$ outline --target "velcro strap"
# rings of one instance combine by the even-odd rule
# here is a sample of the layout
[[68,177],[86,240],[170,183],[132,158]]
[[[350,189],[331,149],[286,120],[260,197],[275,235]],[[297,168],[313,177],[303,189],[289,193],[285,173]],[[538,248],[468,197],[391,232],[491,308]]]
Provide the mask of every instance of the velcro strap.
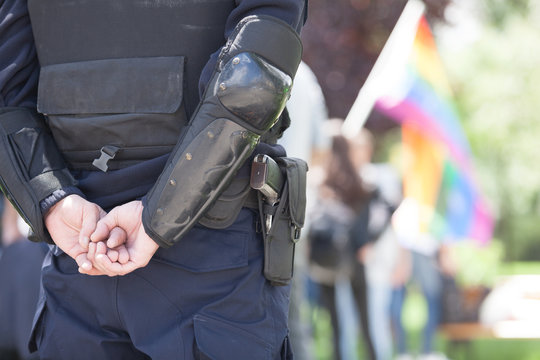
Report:
[[70,172],[66,168],[61,170],[56,170],[43,173],[38,175],[29,181],[29,183],[33,190],[36,196],[40,201],[44,199],[51,194],[56,190],[66,186],[66,184],[75,184],[76,182]]

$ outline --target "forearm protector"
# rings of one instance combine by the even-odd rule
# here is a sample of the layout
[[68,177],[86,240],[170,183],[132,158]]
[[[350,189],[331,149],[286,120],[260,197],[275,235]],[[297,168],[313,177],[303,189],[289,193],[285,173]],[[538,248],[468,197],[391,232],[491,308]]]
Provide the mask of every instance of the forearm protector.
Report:
[[43,241],[52,242],[44,225],[39,202],[44,199],[58,189],[74,186],[76,182],[68,170],[56,145],[41,116],[28,108],[0,108],[0,187],[5,196],[14,206],[30,228],[29,239],[33,241]]
[[298,34],[284,22],[271,17],[254,17],[246,17],[237,27],[220,54],[218,62],[206,91],[190,122],[189,127],[184,137],[180,139],[172,153],[165,168],[157,182],[144,200],[143,223],[146,232],[162,247],[172,246],[193,226],[226,188],[238,170],[251,154],[261,136],[274,125],[282,112],[289,97],[293,78],[300,61],[302,49]]

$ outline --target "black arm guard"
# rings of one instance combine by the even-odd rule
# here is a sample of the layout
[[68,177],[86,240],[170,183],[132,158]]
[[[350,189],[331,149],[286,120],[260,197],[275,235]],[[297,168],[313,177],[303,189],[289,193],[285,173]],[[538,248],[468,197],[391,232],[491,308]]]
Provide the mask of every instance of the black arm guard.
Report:
[[44,225],[39,203],[56,190],[75,185],[76,182],[65,165],[64,161],[40,115],[35,112],[25,108],[1,108],[0,113],[0,187],[5,196],[14,206],[25,221],[30,227],[29,239],[33,241],[45,241],[53,243]]
[[238,170],[251,154],[260,137],[275,124],[282,111],[289,96],[293,78],[301,59],[301,42],[296,32],[285,23],[272,17],[253,17],[245,19],[239,24],[220,54],[218,63],[203,98],[192,118],[185,136],[178,142],[160,178],[144,200],[143,223],[145,230],[160,246],[167,247],[177,242],[199,219],[225,189]]

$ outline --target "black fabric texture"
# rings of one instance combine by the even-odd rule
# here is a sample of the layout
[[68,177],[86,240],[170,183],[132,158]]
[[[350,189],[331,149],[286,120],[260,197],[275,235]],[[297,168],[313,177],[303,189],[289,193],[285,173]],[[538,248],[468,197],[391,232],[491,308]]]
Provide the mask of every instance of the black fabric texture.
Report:
[[10,106],[35,108],[38,76],[39,76],[39,65],[36,56],[36,52],[33,43],[33,37],[30,22],[26,14],[26,1],[16,0],[3,0],[0,3],[0,18],[4,20],[0,22],[0,107]]

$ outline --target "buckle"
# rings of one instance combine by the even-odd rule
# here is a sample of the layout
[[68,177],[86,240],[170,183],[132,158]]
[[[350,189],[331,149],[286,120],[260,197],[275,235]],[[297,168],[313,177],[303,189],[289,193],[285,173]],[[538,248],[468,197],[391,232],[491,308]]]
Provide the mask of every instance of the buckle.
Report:
[[108,168],[107,162],[112,159],[113,159],[120,149],[120,148],[113,145],[107,145],[102,147],[100,151],[101,153],[100,157],[93,160],[92,165],[104,172],[107,172]]

